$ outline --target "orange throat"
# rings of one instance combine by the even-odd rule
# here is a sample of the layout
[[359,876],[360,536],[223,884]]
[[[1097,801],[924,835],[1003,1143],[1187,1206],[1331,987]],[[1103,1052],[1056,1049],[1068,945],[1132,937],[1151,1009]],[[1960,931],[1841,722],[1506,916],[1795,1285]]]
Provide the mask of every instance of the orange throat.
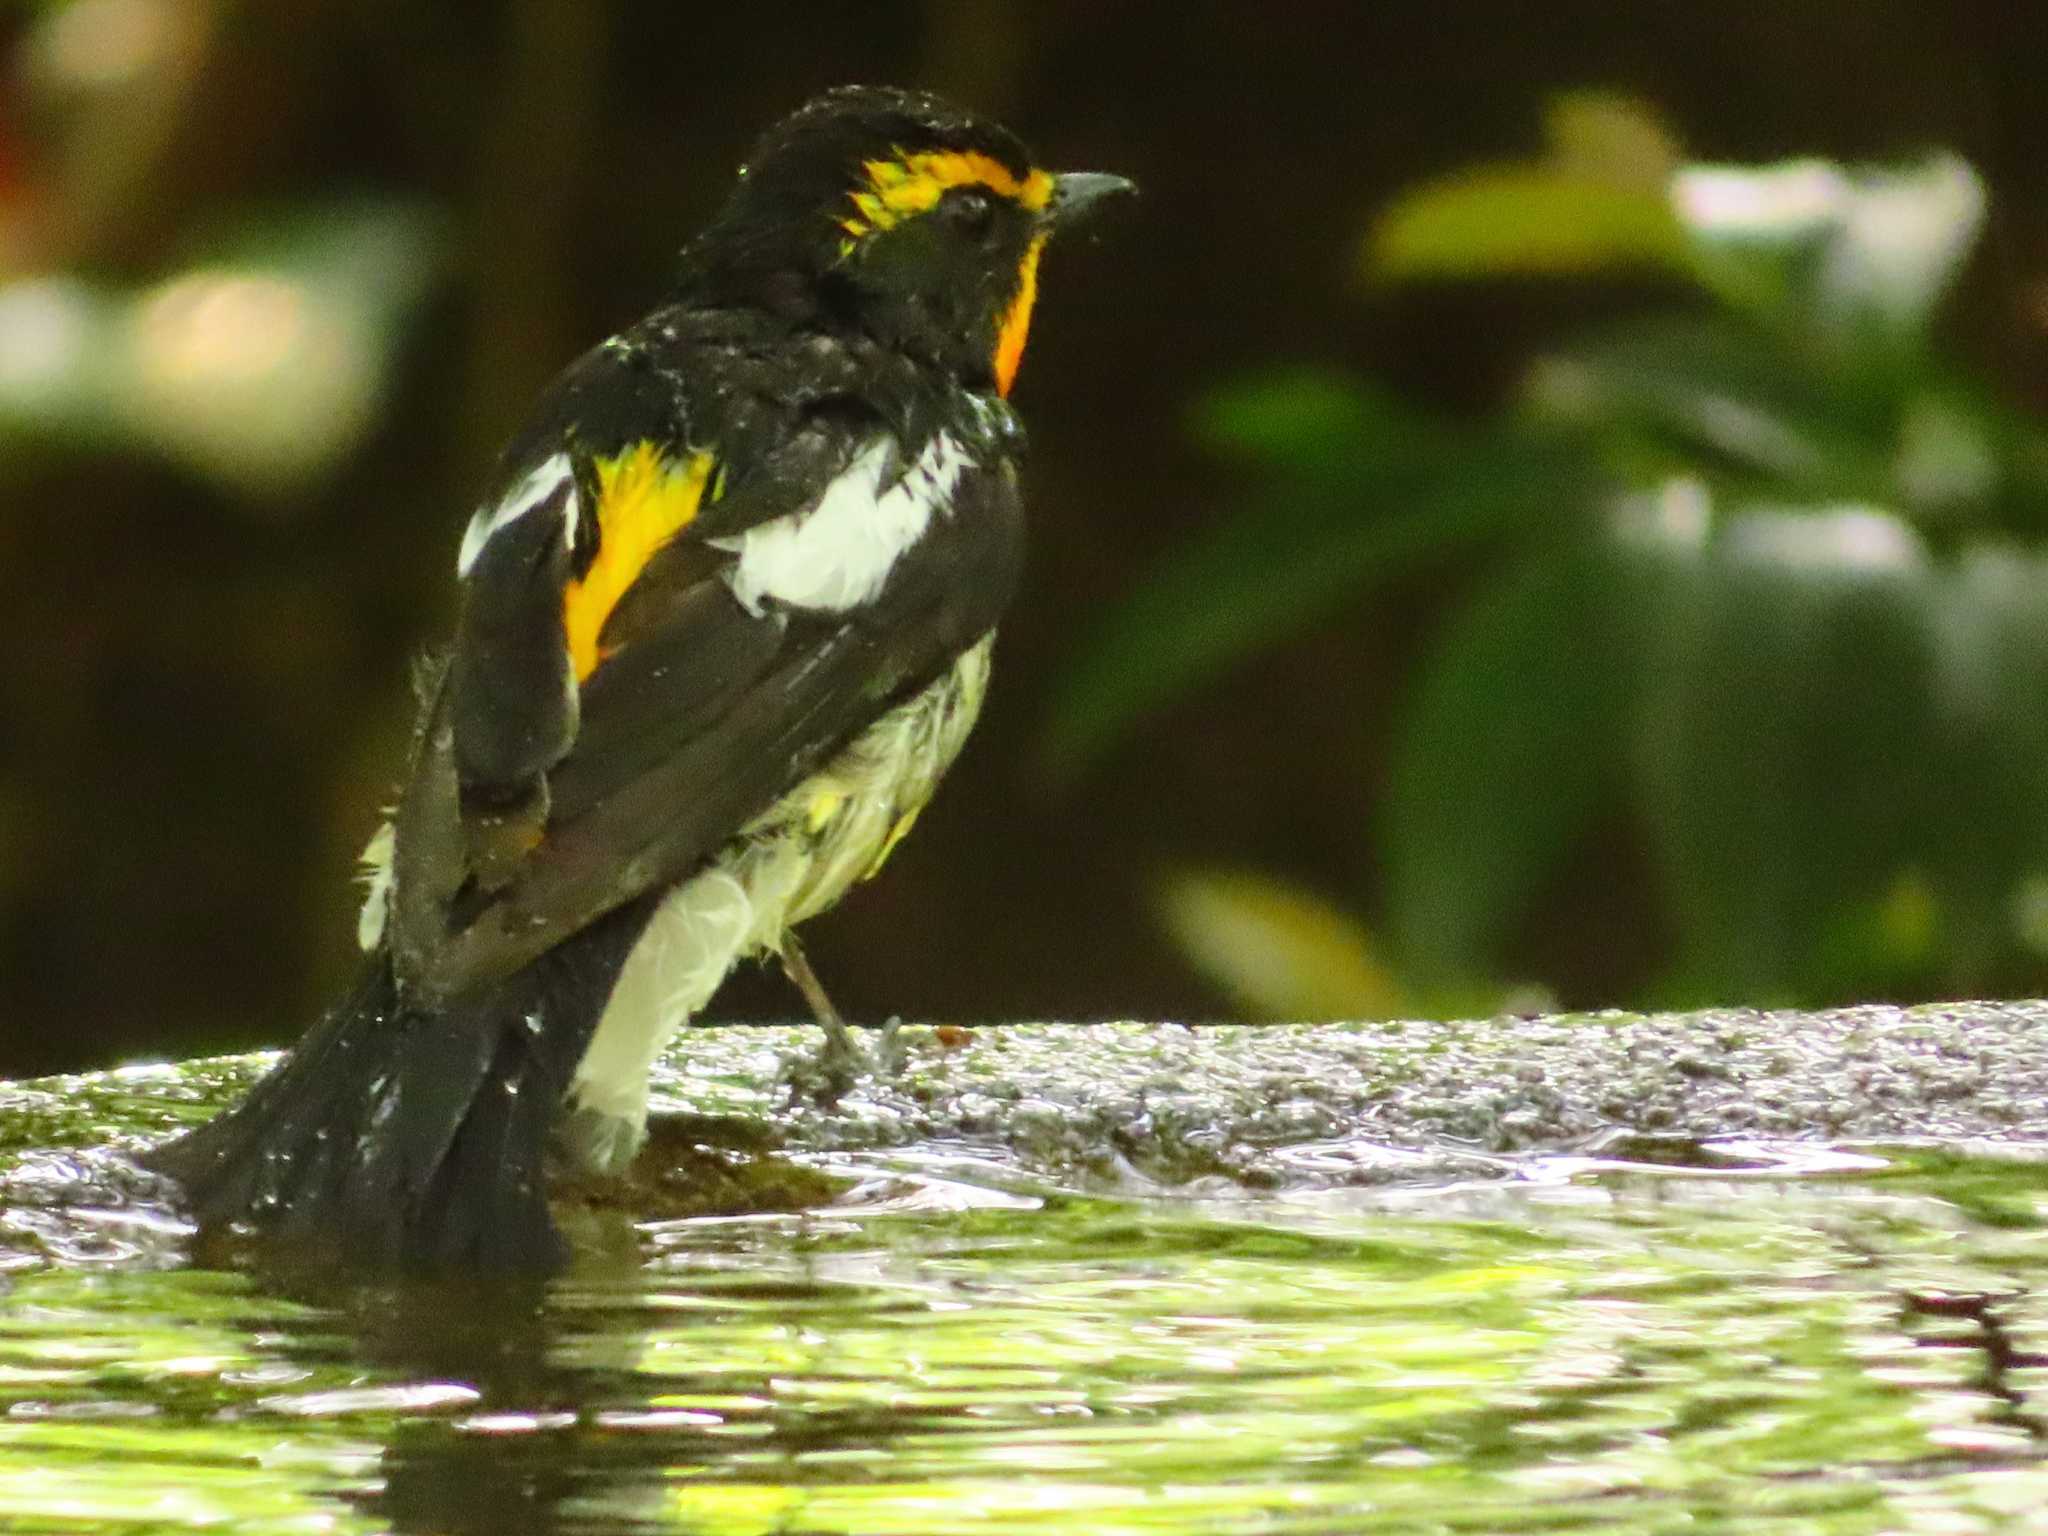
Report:
[[1041,235],[1031,242],[1020,265],[1018,288],[999,329],[994,360],[994,371],[999,395],[1009,396],[1027,342],[1032,312],[1037,292],[1037,271],[1045,240]]

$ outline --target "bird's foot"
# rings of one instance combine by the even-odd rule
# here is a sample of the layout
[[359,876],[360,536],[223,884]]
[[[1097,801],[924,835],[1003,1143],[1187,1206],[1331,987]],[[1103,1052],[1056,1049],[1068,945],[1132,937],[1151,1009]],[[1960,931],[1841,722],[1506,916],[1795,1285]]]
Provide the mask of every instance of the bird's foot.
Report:
[[905,1057],[898,1039],[900,1020],[892,1018],[883,1028],[873,1054],[858,1042],[814,973],[793,930],[784,935],[779,955],[786,974],[804,997],[826,1038],[817,1055],[790,1063],[791,1103],[807,1101],[829,1108],[865,1077],[900,1074]]
[[893,1017],[877,1031],[872,1045],[865,1044],[841,1020],[821,1021],[825,1040],[816,1052],[795,1055],[786,1063],[783,1076],[790,1088],[790,1102],[830,1108],[862,1081],[894,1077],[903,1072],[907,1059],[900,1019]]

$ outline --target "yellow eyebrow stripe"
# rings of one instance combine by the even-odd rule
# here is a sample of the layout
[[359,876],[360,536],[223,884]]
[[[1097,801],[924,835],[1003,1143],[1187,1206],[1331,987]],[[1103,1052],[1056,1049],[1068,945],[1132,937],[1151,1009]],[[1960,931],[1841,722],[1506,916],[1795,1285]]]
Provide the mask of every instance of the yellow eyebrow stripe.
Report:
[[653,442],[642,441],[616,455],[595,461],[600,490],[597,509],[598,549],[585,573],[564,585],[563,616],[569,654],[578,682],[586,680],[604,658],[598,639],[607,618],[653,556],[697,516],[713,466],[711,454],[696,453],[679,462],[669,460]]
[[1045,209],[1055,187],[1051,174],[1036,168],[1020,178],[998,159],[976,151],[932,151],[864,162],[869,186],[850,194],[857,213],[841,221],[843,229],[856,238],[873,230],[889,228],[912,215],[931,210],[951,188],[969,185],[984,187],[1034,213]]

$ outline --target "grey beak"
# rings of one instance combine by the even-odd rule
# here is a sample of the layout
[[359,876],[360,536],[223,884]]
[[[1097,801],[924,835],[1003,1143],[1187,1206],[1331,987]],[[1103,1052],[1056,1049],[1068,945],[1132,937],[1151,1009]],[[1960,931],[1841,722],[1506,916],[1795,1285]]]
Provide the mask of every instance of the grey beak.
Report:
[[1047,223],[1058,228],[1064,228],[1078,221],[1103,200],[1117,194],[1137,194],[1137,185],[1124,177],[1103,173],[1077,172],[1057,175],[1054,179],[1054,190],[1043,216]]

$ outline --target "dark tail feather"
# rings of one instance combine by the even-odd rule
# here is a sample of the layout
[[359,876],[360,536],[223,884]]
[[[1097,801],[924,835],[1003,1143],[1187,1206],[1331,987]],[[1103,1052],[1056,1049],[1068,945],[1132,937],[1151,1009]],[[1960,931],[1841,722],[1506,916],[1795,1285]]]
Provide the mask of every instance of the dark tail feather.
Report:
[[514,975],[436,1010],[410,1006],[401,999],[388,956],[381,949],[369,956],[355,986],[236,1107],[151,1153],[146,1161],[182,1184],[189,1208],[205,1230],[241,1223],[267,1236],[333,1253],[348,1262],[381,1267],[548,1268],[560,1263],[564,1250],[546,1208],[545,1158],[549,1128],[617,974],[650,909],[644,901],[615,912]]

